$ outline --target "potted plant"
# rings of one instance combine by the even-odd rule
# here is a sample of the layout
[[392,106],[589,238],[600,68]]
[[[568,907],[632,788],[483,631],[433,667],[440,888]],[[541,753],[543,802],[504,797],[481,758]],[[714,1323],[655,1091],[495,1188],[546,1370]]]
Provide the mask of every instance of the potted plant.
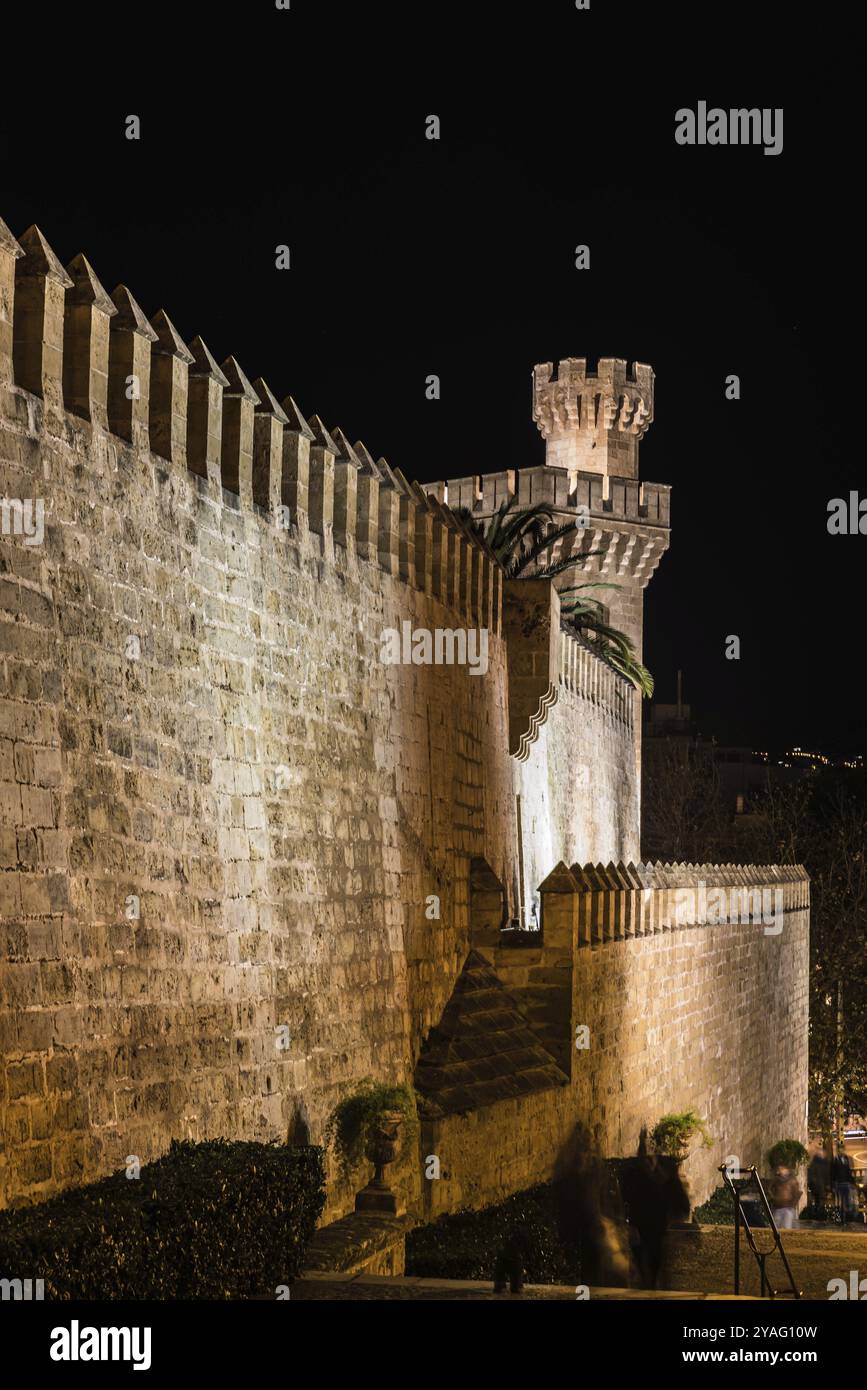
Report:
[[415,1093],[409,1086],[376,1082],[371,1078],[366,1078],[334,1108],[326,1128],[326,1138],[334,1147],[344,1176],[348,1177],[358,1162],[365,1157],[374,1165],[374,1175],[366,1187],[356,1195],[355,1207],[356,1211],[374,1211],[397,1214],[397,1199],[385,1179],[385,1170],[397,1157],[403,1139],[417,1133],[418,1123]]
[[705,1124],[695,1111],[690,1110],[666,1115],[658,1121],[651,1134],[651,1138],[656,1152],[674,1159],[679,1166],[688,1158],[691,1151],[691,1141],[697,1136],[701,1137],[700,1147],[709,1148],[711,1143]]

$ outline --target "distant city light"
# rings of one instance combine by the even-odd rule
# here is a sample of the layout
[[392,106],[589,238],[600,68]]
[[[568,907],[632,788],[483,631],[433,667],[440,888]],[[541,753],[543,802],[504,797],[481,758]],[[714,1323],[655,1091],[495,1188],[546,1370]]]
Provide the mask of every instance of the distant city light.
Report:
[[[864,770],[864,760],[862,754],[833,758],[819,751],[811,751],[796,745],[776,760],[776,766],[784,768],[793,768],[809,766],[811,770],[817,770],[822,767],[835,767],[839,769]],[[768,757],[766,753],[756,752],[753,757],[767,761]]]
[[[830,766],[830,760],[827,756],[820,752],[804,750],[797,746],[784,754],[784,758],[794,758],[810,761],[813,766],[819,765],[824,766]],[[790,765],[786,763],[785,766]]]

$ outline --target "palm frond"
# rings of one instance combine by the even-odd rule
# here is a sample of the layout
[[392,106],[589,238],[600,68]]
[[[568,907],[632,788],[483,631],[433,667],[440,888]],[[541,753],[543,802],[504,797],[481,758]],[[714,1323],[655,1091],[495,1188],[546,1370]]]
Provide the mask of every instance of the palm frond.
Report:
[[608,624],[596,612],[580,611],[567,611],[563,625],[566,631],[573,631],[585,641],[592,651],[633,684],[647,699],[653,695],[654,681],[648,669],[637,659],[632,641],[626,634]]
[[[505,524],[501,524],[498,531],[497,546],[504,555],[516,546],[521,546],[527,534],[536,540],[546,534],[546,528],[553,522],[554,514],[550,506],[540,503],[526,509],[512,517]],[[569,523],[571,530],[577,529],[576,523]]]
[[651,698],[654,691],[654,678],[647,668],[635,659],[625,659],[613,654],[608,656],[609,662],[637,688],[645,698]]
[[602,553],[600,552],[588,552],[584,554],[574,553],[560,561],[554,562],[539,568],[531,577],[546,578],[552,578],[581,563],[584,559]]
[[563,622],[573,626],[593,626],[593,621],[605,623],[605,608],[596,600],[588,599],[582,602],[576,601],[567,606],[561,606],[561,618]]
[[[530,565],[564,538],[575,533],[578,529],[575,523],[565,523],[567,524],[545,531],[530,542],[529,548],[521,548],[513,557],[510,567],[510,577],[518,577]],[[541,570],[533,577],[551,577],[546,573],[550,566],[546,566],[544,574]],[[569,564],[576,564],[580,557],[569,555]]]
[[514,499],[510,497],[499,506],[494,516],[490,518],[487,527],[486,539],[496,553],[497,549],[502,543],[506,520]]

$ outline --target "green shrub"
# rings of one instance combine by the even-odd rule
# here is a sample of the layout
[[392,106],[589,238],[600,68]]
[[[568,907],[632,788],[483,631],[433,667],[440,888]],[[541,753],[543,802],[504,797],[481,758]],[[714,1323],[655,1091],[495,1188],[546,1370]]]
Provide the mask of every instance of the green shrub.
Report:
[[581,1254],[578,1248],[569,1246],[562,1240],[558,1227],[555,1184],[542,1184],[512,1196],[501,1203],[478,1211],[465,1211],[440,1217],[436,1222],[410,1231],[406,1244],[406,1274],[421,1277],[484,1280],[492,1279],[496,1258],[508,1240],[519,1238],[525,1277],[529,1283],[581,1283]]
[[806,1162],[808,1156],[806,1148],[798,1141],[789,1139],[779,1141],[768,1151],[767,1158],[770,1168],[774,1170],[779,1167],[795,1170]]
[[43,1278],[47,1299],[228,1299],[268,1293],[296,1278],[325,1200],[322,1149],[218,1140],[201,1143],[173,1142],[167,1154],[142,1168],[138,1180],[119,1173],[36,1206],[0,1213],[0,1277]]

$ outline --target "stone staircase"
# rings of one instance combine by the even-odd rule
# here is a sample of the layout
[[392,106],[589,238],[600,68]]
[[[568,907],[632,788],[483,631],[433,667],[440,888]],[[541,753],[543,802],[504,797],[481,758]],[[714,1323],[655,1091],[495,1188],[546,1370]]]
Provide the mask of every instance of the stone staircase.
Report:
[[[538,978],[542,972],[538,970],[532,984],[510,990],[513,996],[535,1032],[547,1050],[555,1059],[559,1067],[568,1074],[571,1061],[570,1053],[571,1039],[567,1032],[564,1036],[563,1019],[568,1018],[571,1007],[571,990],[555,979],[547,980]],[[562,976],[562,972],[550,971],[551,977]]]

